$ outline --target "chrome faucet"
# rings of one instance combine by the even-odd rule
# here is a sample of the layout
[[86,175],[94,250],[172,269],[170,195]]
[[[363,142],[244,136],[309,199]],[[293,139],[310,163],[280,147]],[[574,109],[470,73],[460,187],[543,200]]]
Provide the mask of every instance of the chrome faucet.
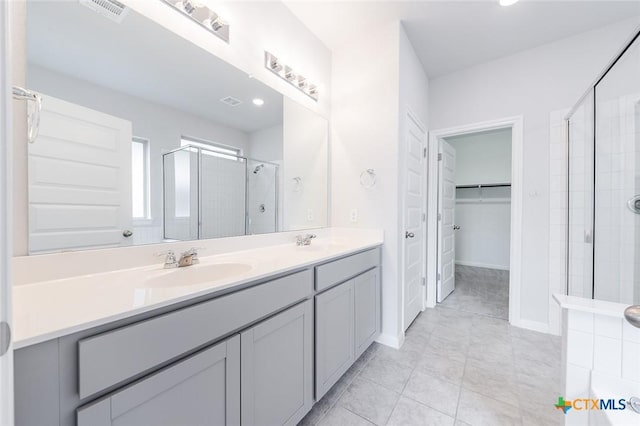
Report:
[[315,234],[307,234],[305,235],[297,235],[296,238],[296,246],[308,246],[311,244],[311,240],[317,237]]
[[179,265],[178,264],[175,253],[173,250],[167,250],[156,254],[159,256],[165,256],[164,267],[164,269],[168,269],[175,268]]
[[174,268],[190,266],[199,263],[197,248],[191,248],[181,254],[179,260],[173,250],[169,250],[158,253],[159,256],[165,256],[164,269],[170,269]]
[[197,248],[192,248],[182,253],[180,258],[178,261],[178,267],[182,267],[194,265],[199,263]]

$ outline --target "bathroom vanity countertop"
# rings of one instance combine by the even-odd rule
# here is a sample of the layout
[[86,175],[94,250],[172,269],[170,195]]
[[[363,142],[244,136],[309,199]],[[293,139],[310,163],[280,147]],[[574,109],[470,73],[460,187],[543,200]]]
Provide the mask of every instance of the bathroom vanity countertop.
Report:
[[[15,286],[13,292],[13,344],[16,349],[73,333],[202,296],[211,295],[239,286],[382,245],[383,239],[371,237],[352,240],[314,240],[310,246],[297,247],[292,243],[239,251],[205,257],[201,255],[199,264],[183,268],[163,269],[163,263],[142,267],[87,275]],[[174,274],[178,281],[181,273],[190,274],[199,268],[206,268],[213,264],[247,264],[251,268],[227,278],[183,286],[167,283],[174,279],[163,279],[165,275]]]

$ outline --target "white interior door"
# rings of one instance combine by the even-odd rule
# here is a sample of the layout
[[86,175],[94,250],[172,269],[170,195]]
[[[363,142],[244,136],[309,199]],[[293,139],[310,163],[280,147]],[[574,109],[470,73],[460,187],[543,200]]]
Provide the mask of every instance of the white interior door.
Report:
[[423,228],[425,224],[423,218],[425,198],[424,193],[424,182],[423,169],[425,133],[409,114],[407,118],[407,128],[405,136],[406,156],[405,194],[404,241],[404,271],[403,275],[404,315],[404,329],[406,330],[422,309],[423,293],[423,274],[425,258],[423,254]]
[[455,213],[456,191],[455,181],[456,153],[455,149],[442,139],[439,143],[439,173],[438,222],[438,260],[437,301],[439,304],[455,289]]
[[35,142],[29,145],[28,165],[29,171],[29,247],[31,253],[91,247],[111,247],[131,244],[133,238],[124,236],[125,231],[132,231],[131,158],[132,124],[128,121],[43,94],[41,119],[39,135]]

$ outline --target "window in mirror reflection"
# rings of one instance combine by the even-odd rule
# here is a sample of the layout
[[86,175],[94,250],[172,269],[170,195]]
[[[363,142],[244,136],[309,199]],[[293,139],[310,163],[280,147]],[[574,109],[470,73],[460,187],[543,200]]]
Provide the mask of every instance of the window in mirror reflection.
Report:
[[150,219],[149,184],[149,141],[146,139],[135,137],[132,140],[132,215],[134,219]]
[[207,150],[202,153],[205,155],[210,155],[231,160],[237,160],[242,154],[240,149],[217,143],[183,136],[181,139],[181,147],[190,146]]

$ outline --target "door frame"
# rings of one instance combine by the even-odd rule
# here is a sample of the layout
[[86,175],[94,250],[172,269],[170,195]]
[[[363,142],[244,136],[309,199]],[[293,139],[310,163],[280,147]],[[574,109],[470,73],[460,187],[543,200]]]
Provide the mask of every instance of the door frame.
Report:
[[[522,213],[523,191],[523,115],[515,116],[447,128],[429,132],[427,171],[428,175],[427,200],[427,235],[437,236],[438,191],[440,183],[438,176],[438,154],[439,150],[438,141],[442,138],[505,128],[512,128],[511,187],[511,221],[510,244],[509,297],[509,323],[516,325],[520,323],[521,258],[522,254]],[[430,238],[427,242],[427,273],[426,306],[432,308],[436,306],[437,267],[437,238]]]
[[[400,287],[400,320],[401,328],[400,335],[403,336],[408,325],[404,324],[405,318],[405,293],[404,289],[405,275],[405,264],[406,256],[404,231],[406,228],[406,218],[404,212],[404,208],[406,205],[405,186],[406,182],[406,175],[404,172],[407,164],[406,159],[407,152],[406,141],[407,125],[405,124],[402,128],[401,138],[400,167],[401,172],[398,181],[400,204],[403,207],[400,212],[401,217],[399,221],[400,227],[398,231],[398,237],[401,256],[399,265]],[[423,148],[426,148],[428,153],[429,134],[427,127],[421,121],[416,113],[406,105],[405,110],[404,119],[413,121],[420,129],[424,133]],[[424,158],[423,165],[423,190],[429,190],[425,184],[426,170],[426,166],[428,162],[428,155]],[[427,307],[426,300],[427,289],[423,284],[422,289],[422,301],[421,312]],[[427,235],[427,224],[423,222],[422,233],[423,242],[426,242]],[[422,271],[423,278],[427,277],[426,262],[423,262]],[[426,206],[424,206],[423,213],[427,214]],[[423,252],[423,257],[426,252]]]
[[[13,250],[12,221],[12,200],[13,196],[12,179],[13,168],[12,155],[13,133],[12,117],[11,36],[10,20],[11,2],[0,1],[0,130],[0,177],[0,321],[5,321],[12,327],[12,308],[11,263]],[[5,355],[0,356],[0,424],[14,424],[13,384],[13,346],[11,342]]]

